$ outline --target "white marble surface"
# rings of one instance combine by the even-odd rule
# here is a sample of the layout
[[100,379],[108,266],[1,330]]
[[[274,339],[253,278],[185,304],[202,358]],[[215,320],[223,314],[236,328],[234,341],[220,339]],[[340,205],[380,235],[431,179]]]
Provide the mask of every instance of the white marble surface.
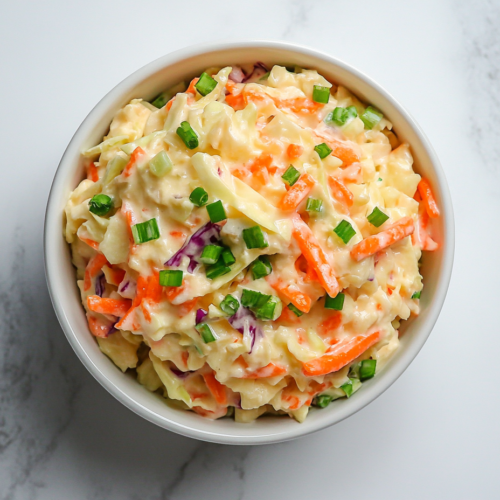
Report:
[[[500,143],[497,132],[500,121],[500,2],[491,0],[351,1],[317,0],[230,2],[221,0],[182,2],[166,0],[17,1],[3,4],[0,19],[0,106],[2,249],[0,261],[0,499],[93,499],[97,500],[306,498],[435,499],[498,499],[499,434],[499,367],[500,329],[498,325]],[[448,299],[432,336],[414,363],[393,387],[368,407],[341,424],[301,440],[267,447],[228,447],[202,443],[176,436],[140,419],[118,403],[93,380],[70,349],[55,318],[46,290],[42,257],[43,214],[52,176],[68,141],[89,110],[113,86],[137,68],[163,54],[186,45],[222,37],[269,38],[299,42],[331,52],[374,77],[410,110],[426,131],[437,152],[448,177],[456,210],[457,242],[455,268]]]

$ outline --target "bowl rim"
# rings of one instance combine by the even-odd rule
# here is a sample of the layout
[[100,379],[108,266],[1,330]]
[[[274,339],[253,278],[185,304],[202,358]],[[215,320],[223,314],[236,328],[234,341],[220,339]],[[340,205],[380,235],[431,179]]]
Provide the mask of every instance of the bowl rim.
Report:
[[[97,381],[112,395],[135,413],[163,428],[191,438],[224,444],[268,444],[290,440],[316,432],[339,422],[359,411],[386,391],[406,370],[426,342],[437,320],[445,300],[451,278],[454,257],[455,233],[452,201],[445,175],[438,158],[425,134],[407,110],[388,92],[371,78],[349,64],[324,52],[296,43],[257,39],[243,39],[217,41],[192,45],[164,55],[143,66],[124,79],[113,88],[98,102],[81,123],[65,150],[54,176],[48,199],[44,224],[44,255],[45,273],[49,292],[56,315],[67,339],[80,360]],[[60,204],[56,196],[62,189],[62,172],[70,167],[70,150],[81,143],[81,136],[85,135],[85,125],[95,115],[102,112],[113,99],[139,84],[162,69],[192,57],[220,51],[249,48],[261,49],[286,50],[319,59],[338,67],[360,79],[388,101],[402,117],[417,136],[430,160],[440,188],[442,209],[446,222],[443,229],[443,235],[446,242],[441,265],[441,279],[437,283],[434,300],[429,306],[428,318],[408,348],[406,353],[396,365],[388,367],[383,373],[391,373],[372,387],[358,394],[355,403],[346,411],[331,412],[331,419],[307,425],[308,420],[290,429],[256,436],[225,434],[221,432],[207,432],[190,425],[183,425],[168,419],[141,404],[107,378],[94,363],[90,355],[82,345],[60,302],[60,294],[65,292],[56,288],[54,281],[58,270],[52,249],[56,244],[55,238],[57,234],[62,235]]]

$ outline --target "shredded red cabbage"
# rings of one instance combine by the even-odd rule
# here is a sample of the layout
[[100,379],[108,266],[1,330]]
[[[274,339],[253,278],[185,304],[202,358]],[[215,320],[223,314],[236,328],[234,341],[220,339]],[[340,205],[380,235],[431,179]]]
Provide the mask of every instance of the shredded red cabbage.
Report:
[[96,278],[95,283],[95,293],[100,297],[102,297],[105,290],[105,281],[106,283],[105,277],[103,273],[102,273]]
[[241,68],[237,66],[233,66],[231,72],[228,77],[230,79],[234,82],[237,83],[242,83],[244,80],[246,76],[245,72]]
[[123,281],[119,286],[118,290],[119,292],[123,292],[126,291],[130,284],[130,282],[129,280],[123,283]]
[[189,376],[194,371],[188,371],[184,372],[175,367],[171,365],[169,367],[171,372],[176,376],[179,378],[183,379]]
[[115,323],[111,324],[111,325],[106,335],[107,336],[108,336],[118,331],[115,327],[115,326],[118,322],[117,320]]
[[188,257],[190,261],[187,269],[189,273],[193,273],[194,270],[199,263],[198,260],[204,247],[209,244],[217,243],[220,239],[221,226],[211,222],[208,222],[192,235],[183,245],[164,265],[170,267],[179,267],[183,257]]
[[207,311],[201,308],[197,310],[196,315],[196,323],[197,325],[201,323],[207,317],[208,313]]
[[254,64],[253,72],[250,75],[246,76],[242,82],[244,83],[252,79],[259,78],[266,74],[269,70],[262,62],[258,62]]
[[257,336],[262,336],[263,333],[254,314],[248,309],[244,307],[240,303],[240,306],[237,311],[234,315],[228,318],[228,320],[232,327],[244,335],[245,332],[246,325],[252,338],[250,353],[252,352],[255,342]]

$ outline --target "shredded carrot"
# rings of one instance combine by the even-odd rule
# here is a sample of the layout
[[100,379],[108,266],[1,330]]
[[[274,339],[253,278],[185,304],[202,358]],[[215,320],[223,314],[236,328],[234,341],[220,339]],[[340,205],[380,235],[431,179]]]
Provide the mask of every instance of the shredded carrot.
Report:
[[95,182],[99,181],[99,177],[98,170],[94,162],[93,163],[92,161],[88,167],[87,174],[87,178],[92,181]]
[[203,374],[203,378],[209,390],[214,398],[218,404],[223,406],[227,405],[227,400],[226,389],[215,377],[214,371],[210,373]]
[[115,316],[120,317],[124,316],[128,311],[132,305],[132,301],[128,299],[122,299],[102,298],[96,295],[92,295],[87,297],[87,305],[90,310],[97,313],[103,314],[107,314]]
[[437,218],[440,214],[438,207],[429,182],[427,179],[422,178],[418,185],[418,191],[420,194],[426,210],[427,214],[432,218]]
[[308,263],[315,271],[321,284],[331,297],[335,297],[339,291],[339,286],[336,278],[334,274],[333,268],[326,255],[308,225],[302,220],[298,214],[294,214],[292,219],[293,225],[292,233],[298,244],[301,251]]
[[175,100],[176,96],[175,96],[167,102],[166,107],[166,108],[168,112],[171,108]]
[[108,273],[110,277],[111,282],[110,284],[117,286],[122,282],[125,275],[126,274],[124,270],[114,266],[108,265]]
[[84,291],[88,291],[92,284],[92,280],[100,271],[104,265],[108,264],[106,257],[102,254],[98,253],[95,256],[91,258],[86,267],[84,277]]
[[354,163],[359,161],[360,159],[358,155],[349,143],[330,139],[326,141],[329,146],[332,150],[332,155],[340,159],[343,163],[343,167],[347,167]]
[[183,317],[193,310],[195,308],[198,301],[198,297],[194,298],[179,305],[178,305],[177,309],[177,313],[179,317]]
[[413,234],[412,235],[412,241],[414,245],[418,245],[422,250],[427,251],[434,251],[439,248],[439,244],[435,241],[433,239],[428,232],[429,216],[425,208],[420,208],[419,213],[417,221],[417,225]]
[[196,95],[196,90],[195,86],[199,80],[198,76],[191,81],[189,86],[187,90],[186,89],[186,93],[190,93],[194,95]]
[[274,377],[286,374],[287,372],[286,368],[283,366],[275,364],[271,362],[267,365],[265,367],[259,368],[250,373],[243,376],[242,378],[249,379],[267,378]]
[[300,399],[296,396],[288,394],[283,394],[282,396],[282,400],[288,403],[289,403],[288,409],[290,410],[294,410],[298,409],[301,405],[301,403]]
[[184,286],[179,286],[181,287],[163,287],[166,297],[170,302],[172,301],[185,290]]
[[129,161],[125,167],[123,171],[123,175],[126,177],[130,176],[132,172],[135,165],[140,161],[145,158],[146,154],[142,148],[138,147],[136,147],[134,151],[132,153]]
[[313,187],[315,183],[314,179],[311,175],[306,173],[300,176],[296,183],[284,194],[281,200],[278,205],[279,208],[283,210],[292,210],[296,209],[301,202],[306,198]]
[[184,239],[186,235],[181,231],[171,231],[169,234],[173,237],[179,239]]
[[410,235],[414,232],[414,223],[412,217],[404,217],[385,230],[375,235],[369,236],[354,246],[351,250],[350,254],[353,259],[357,261],[360,261],[384,249]]
[[295,267],[297,271],[305,274],[304,281],[307,282],[318,282],[318,276],[314,269],[310,266],[304,256],[301,254],[295,262]]
[[319,376],[338,371],[348,364],[352,362],[377,342],[380,340],[380,332],[376,332],[371,334],[358,336],[338,342],[331,350],[322,356],[307,362],[303,363],[303,373],[307,376]]
[[84,236],[79,236],[79,239],[88,245],[95,250],[99,250],[99,243],[89,238],[83,237]]
[[298,289],[293,288],[298,288],[297,286],[293,287],[290,285],[283,284],[281,280],[279,280],[272,282],[268,280],[273,288],[285,297],[296,307],[302,312],[307,313],[310,311],[312,300],[309,296]]
[[244,109],[247,103],[247,101],[243,92],[239,92],[241,93],[235,94],[230,93],[225,96],[226,103],[234,109],[236,110],[240,110]]
[[332,195],[338,202],[342,204],[347,212],[353,204],[354,198],[352,193],[345,185],[342,181],[329,176],[328,181]]
[[325,336],[331,337],[331,334],[341,326],[342,322],[342,313],[339,311],[334,311],[332,315],[328,318],[318,325],[318,332]]
[[299,158],[303,153],[304,152],[304,148],[302,146],[294,144],[290,144],[287,149],[287,157],[291,160]]
[[282,312],[280,316],[277,320],[280,324],[282,322],[295,323],[299,323],[301,322],[300,318],[295,315],[288,307],[283,307]]

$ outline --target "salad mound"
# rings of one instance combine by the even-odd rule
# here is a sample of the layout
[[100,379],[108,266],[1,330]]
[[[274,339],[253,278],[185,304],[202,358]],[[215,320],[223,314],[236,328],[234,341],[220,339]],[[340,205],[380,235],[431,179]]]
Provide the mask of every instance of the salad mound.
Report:
[[418,267],[422,252],[436,250],[439,244],[432,238],[432,220],[440,215],[429,182],[413,171],[410,145],[400,142],[389,121],[378,108],[362,103],[344,87],[332,84],[314,70],[257,64],[252,67],[208,68],[187,86],[182,82],[159,95],[151,102],[136,98],[117,112],[102,143],[83,152],[87,176],[70,195],[65,210],[65,229],[90,330],[102,351],[123,371],[135,371],[138,382],[173,405],[211,419],[234,416],[237,422],[250,422],[264,414],[287,415],[302,423],[311,407],[324,408],[336,399],[349,398],[382,369],[398,347],[400,322],[418,314],[422,282]]

